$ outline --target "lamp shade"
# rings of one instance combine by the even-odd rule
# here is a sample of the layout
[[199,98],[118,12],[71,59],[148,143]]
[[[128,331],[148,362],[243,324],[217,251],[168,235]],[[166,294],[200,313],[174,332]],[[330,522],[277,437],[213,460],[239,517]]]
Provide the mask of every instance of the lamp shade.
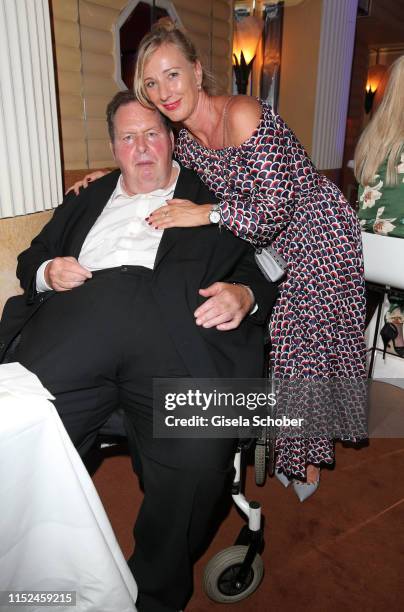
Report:
[[244,58],[246,63],[249,64],[255,55],[262,31],[263,27],[263,20],[254,16],[248,16],[236,21],[235,20],[233,46],[233,52],[239,63],[241,59],[241,52],[243,52]]
[[370,67],[368,71],[368,74],[366,86],[366,92],[371,93],[375,93],[384,77],[387,70],[387,66],[381,64],[377,64]]
[[387,70],[387,66],[380,64],[376,64],[370,67],[369,67],[366,86],[365,103],[365,112],[369,114],[372,110],[376,93],[380,104],[381,97],[384,91]]

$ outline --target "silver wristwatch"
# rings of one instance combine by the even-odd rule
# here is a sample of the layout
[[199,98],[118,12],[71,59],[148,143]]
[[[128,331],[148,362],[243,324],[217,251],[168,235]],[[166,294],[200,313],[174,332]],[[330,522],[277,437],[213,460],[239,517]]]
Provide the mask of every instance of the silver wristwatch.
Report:
[[209,220],[211,224],[220,224],[221,220],[221,215],[220,206],[216,204],[214,205],[213,205],[211,210],[209,214]]

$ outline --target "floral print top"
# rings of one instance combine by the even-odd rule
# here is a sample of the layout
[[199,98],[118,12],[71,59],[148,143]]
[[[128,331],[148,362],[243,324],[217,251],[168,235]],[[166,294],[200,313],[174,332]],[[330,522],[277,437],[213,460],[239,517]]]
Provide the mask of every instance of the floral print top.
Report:
[[396,237],[404,238],[404,146],[399,157],[399,161],[397,165],[398,181],[396,185],[386,185],[387,159],[383,162],[378,171],[372,184],[364,186],[360,185],[358,197],[359,203],[359,209],[358,214],[363,231]]

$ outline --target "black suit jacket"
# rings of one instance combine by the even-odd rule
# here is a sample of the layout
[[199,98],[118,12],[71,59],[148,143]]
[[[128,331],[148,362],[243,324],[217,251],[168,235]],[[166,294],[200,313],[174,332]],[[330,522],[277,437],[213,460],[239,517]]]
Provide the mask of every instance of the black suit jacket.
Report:
[[[252,246],[236,237],[229,231],[212,225],[195,228],[175,228],[164,231],[158,250],[152,277],[152,291],[168,330],[191,375],[195,377],[261,377],[263,364],[263,325],[276,297],[277,287],[266,281],[255,265]],[[38,310],[44,302],[56,294],[52,291],[38,294],[35,288],[37,270],[42,263],[57,256],[78,256],[86,236],[107,203],[118,179],[119,171],[115,171],[93,183],[78,196],[68,195],[56,210],[51,220],[18,259],[17,275],[25,292],[23,296],[15,296],[6,303],[0,327],[0,361],[9,349],[9,356],[23,326]],[[204,300],[198,293],[199,288],[208,286],[216,281],[238,282],[249,285],[254,292],[259,308],[257,314],[247,317],[237,330],[226,332],[198,327],[195,323],[193,312]],[[194,173],[182,167],[174,197],[188,199],[197,203],[214,202],[214,197]]]

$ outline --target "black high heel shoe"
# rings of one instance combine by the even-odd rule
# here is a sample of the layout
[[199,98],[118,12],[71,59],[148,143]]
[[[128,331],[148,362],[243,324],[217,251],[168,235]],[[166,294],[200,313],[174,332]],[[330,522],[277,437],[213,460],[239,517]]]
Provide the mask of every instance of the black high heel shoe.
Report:
[[395,339],[397,338],[398,334],[397,328],[394,324],[387,322],[380,331],[380,333],[383,343],[384,347],[383,354],[383,359],[385,359],[386,350],[390,341],[394,342],[393,343],[394,350],[400,358],[404,358],[404,347],[397,347],[395,343]]

